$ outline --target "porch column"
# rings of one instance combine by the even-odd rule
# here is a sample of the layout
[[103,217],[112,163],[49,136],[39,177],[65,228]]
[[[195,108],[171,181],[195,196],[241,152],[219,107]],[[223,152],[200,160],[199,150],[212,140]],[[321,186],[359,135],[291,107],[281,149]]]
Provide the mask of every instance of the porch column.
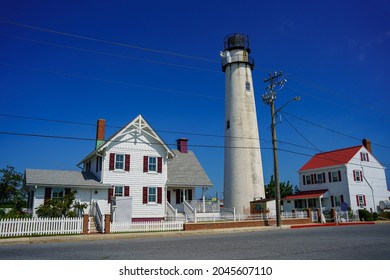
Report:
[[83,217],[83,227],[82,234],[88,234],[89,232],[89,216],[88,214],[84,214]]
[[321,200],[323,196],[321,195],[319,198],[319,214],[318,219],[321,224],[322,222],[322,204]]
[[206,213],[205,200],[205,196],[202,197],[203,207],[203,213]]

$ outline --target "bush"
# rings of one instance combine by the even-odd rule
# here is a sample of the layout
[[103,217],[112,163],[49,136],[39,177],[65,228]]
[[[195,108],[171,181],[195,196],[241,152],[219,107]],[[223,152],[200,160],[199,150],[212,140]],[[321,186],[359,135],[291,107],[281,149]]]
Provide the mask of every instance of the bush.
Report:
[[375,212],[371,215],[373,215],[373,220],[376,221],[378,220],[378,213]]
[[385,219],[390,219],[390,212],[383,212],[380,214],[380,218],[381,217]]
[[374,219],[372,213],[371,213],[365,209],[360,209],[358,210],[359,216],[360,221],[373,221]]

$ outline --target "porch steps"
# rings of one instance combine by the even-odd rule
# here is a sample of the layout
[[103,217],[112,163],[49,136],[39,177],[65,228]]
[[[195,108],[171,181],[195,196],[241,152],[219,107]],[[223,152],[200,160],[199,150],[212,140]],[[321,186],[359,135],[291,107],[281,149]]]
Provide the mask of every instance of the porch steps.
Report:
[[99,232],[96,224],[95,219],[94,217],[90,217],[90,221],[89,226],[90,224],[90,229],[89,234],[98,234],[102,232]]

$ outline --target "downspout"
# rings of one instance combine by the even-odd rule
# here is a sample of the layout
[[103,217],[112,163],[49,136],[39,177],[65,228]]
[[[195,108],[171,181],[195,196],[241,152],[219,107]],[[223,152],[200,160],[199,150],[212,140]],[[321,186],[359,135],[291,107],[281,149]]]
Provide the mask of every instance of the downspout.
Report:
[[374,190],[373,188],[366,178],[365,175],[364,170],[362,165],[362,171],[363,177],[365,181],[370,188],[372,193],[373,205],[373,211],[376,212],[376,207],[375,203]]

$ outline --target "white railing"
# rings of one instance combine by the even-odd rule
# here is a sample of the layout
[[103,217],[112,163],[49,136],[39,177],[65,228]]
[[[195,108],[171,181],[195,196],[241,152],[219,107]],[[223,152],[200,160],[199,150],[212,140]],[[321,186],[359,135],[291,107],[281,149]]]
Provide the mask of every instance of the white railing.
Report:
[[194,200],[192,201],[187,201],[191,206],[191,207],[197,211],[197,213],[219,213],[220,211],[219,201],[214,202],[209,200]]
[[48,235],[71,234],[81,234],[83,229],[83,218],[30,218],[28,219],[6,219],[0,220],[0,237],[22,236],[37,235]]
[[[98,201],[93,201],[91,205],[90,212],[90,217],[91,215],[94,219],[96,223],[97,229],[100,231],[98,232],[104,233],[105,231],[105,227],[104,229],[105,223],[105,216],[102,211],[102,206],[99,204],[102,204]],[[88,232],[90,228],[90,224],[88,227]]]
[[196,209],[192,208],[192,207],[188,202],[184,200],[183,202],[184,208],[184,212],[189,221],[196,222],[197,222],[197,218],[196,211],[197,213]]
[[113,233],[120,232],[143,232],[164,231],[179,231],[183,230],[183,226],[184,222],[182,221],[167,221],[155,222],[149,221],[151,222],[115,222],[111,223],[110,231]]
[[175,219],[177,218],[177,213],[178,215],[177,209],[175,209],[167,200],[166,205],[166,213],[168,217]]
[[359,215],[357,211],[356,212],[340,211],[341,212],[337,212],[337,221],[340,222],[350,222],[359,221]]

